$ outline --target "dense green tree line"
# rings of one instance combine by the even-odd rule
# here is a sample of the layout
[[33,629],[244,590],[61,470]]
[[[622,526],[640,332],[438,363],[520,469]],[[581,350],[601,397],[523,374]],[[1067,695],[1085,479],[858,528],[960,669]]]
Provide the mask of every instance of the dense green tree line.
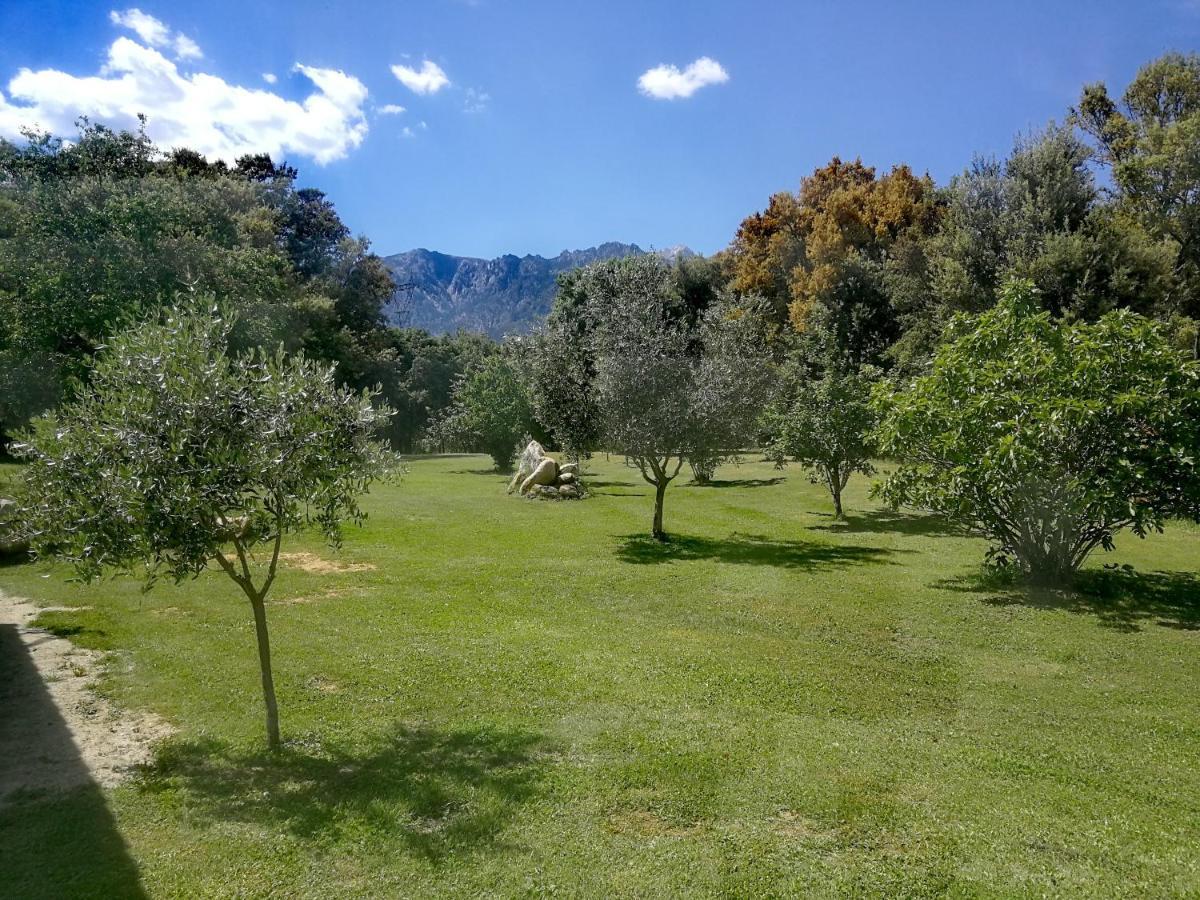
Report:
[[958,312],[980,312],[995,305],[1001,285],[1015,277],[1031,281],[1044,309],[1066,320],[1094,321],[1113,309],[1127,309],[1167,321],[1181,343],[1196,335],[1194,321],[1200,314],[1200,57],[1169,54],[1143,68],[1116,102],[1103,84],[1085,86],[1079,106],[1039,133],[1019,137],[1005,160],[978,158],[942,188],[901,164],[883,175],[857,161],[848,164],[837,158],[802,180],[799,192],[773,195],[766,209],[745,218],[723,260],[732,288],[766,295],[780,325],[790,324],[802,346],[822,345],[824,362],[868,364],[915,374],[928,363],[949,317]]
[[230,343],[235,350],[279,346],[336,364],[339,380],[355,389],[381,385],[384,399],[399,411],[388,428],[394,445],[411,450],[432,414],[448,403],[453,380],[495,350],[490,340],[472,334],[435,338],[421,331],[388,327],[384,307],[396,290],[390,272],[364,239],[353,237],[321,190],[298,187],[296,169],[263,155],[243,156],[231,167],[183,148],[164,154],[141,132],[117,132],[84,121],[74,142],[33,133],[22,143],[0,140],[0,341],[0,446],[37,413],[58,405],[88,373],[87,363],[113,335],[187,295],[211,295],[237,317]]

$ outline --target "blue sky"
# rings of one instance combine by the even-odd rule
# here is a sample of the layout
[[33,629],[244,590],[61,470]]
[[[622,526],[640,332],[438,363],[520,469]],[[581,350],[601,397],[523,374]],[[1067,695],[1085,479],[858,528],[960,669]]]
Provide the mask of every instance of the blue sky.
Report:
[[260,143],[299,166],[303,183],[327,191],[347,223],[385,254],[420,246],[464,255],[547,254],[616,239],[659,248],[682,243],[707,254],[727,245],[741,219],[835,154],[883,167],[904,161],[944,182],[978,153],[1004,155],[1016,133],[1062,117],[1086,81],[1104,80],[1119,91],[1142,63],[1167,50],[1200,50],[1200,0],[975,3],[969,2],[516,2],[512,0],[441,0],[374,2],[85,2],[2,0],[0,12],[0,134],[32,119],[62,129],[80,111],[119,125],[135,106],[150,114],[150,134],[168,144],[181,139],[219,156]]

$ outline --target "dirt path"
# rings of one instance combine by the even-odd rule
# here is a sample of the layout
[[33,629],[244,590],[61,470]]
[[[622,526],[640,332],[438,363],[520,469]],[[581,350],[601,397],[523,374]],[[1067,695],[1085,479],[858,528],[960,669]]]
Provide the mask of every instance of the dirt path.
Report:
[[153,742],[171,732],[169,724],[153,714],[120,709],[94,691],[106,654],[76,647],[70,641],[28,624],[41,610],[30,603],[0,594],[0,804],[12,791],[67,788],[89,783],[111,786],[128,776],[136,766],[149,760]]

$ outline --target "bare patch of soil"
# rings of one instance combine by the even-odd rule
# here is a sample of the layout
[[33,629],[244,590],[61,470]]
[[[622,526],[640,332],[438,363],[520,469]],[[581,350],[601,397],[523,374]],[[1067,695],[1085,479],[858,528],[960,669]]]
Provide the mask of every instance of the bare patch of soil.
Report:
[[114,786],[151,758],[153,744],[174,730],[168,723],[150,712],[120,709],[93,689],[104,667],[106,654],[77,647],[71,641],[29,624],[42,610],[30,603],[0,594],[0,803],[15,790],[40,791],[73,787],[91,782],[106,786]]
[[281,553],[279,558],[289,566],[313,574],[332,574],[375,570],[377,566],[367,563],[345,563],[326,559],[307,552],[295,552],[291,553]]
[[304,605],[351,596],[358,592],[342,589],[331,589],[315,594],[308,594],[289,597],[271,598],[267,602],[280,606]]

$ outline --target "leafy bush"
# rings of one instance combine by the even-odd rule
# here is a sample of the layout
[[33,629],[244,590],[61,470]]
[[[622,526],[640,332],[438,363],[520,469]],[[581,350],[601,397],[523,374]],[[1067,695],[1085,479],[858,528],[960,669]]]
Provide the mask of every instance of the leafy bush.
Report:
[[770,414],[767,428],[775,436],[767,451],[769,457],[781,464],[790,459],[808,467],[814,483],[823,484],[830,490],[837,519],[843,518],[842,494],[852,473],[873,474],[871,459],[876,418],[871,402],[871,390],[878,371],[868,367],[860,371],[831,371],[822,377],[804,385],[789,405]]
[[497,469],[505,472],[511,469],[522,437],[529,432],[533,421],[533,410],[524,381],[510,353],[500,353],[488,357],[473,371],[460,378],[455,387],[453,404],[433,429],[434,439],[443,439],[489,453]]
[[1031,283],[1008,283],[996,308],[977,317],[959,316],[952,325],[952,339],[938,350],[930,373],[900,391],[876,393],[881,451],[903,461],[880,490],[886,500],[928,508],[976,528],[994,542],[993,556],[1001,562],[1012,562],[1036,580],[1067,581],[1095,548],[1112,549],[1114,534],[1127,527],[1140,536],[1161,529],[1168,515],[1195,514],[1200,493],[1195,457],[1200,436],[1200,370],[1175,350],[1157,325],[1129,311],[1110,312],[1094,324],[1069,324],[1040,312]]

